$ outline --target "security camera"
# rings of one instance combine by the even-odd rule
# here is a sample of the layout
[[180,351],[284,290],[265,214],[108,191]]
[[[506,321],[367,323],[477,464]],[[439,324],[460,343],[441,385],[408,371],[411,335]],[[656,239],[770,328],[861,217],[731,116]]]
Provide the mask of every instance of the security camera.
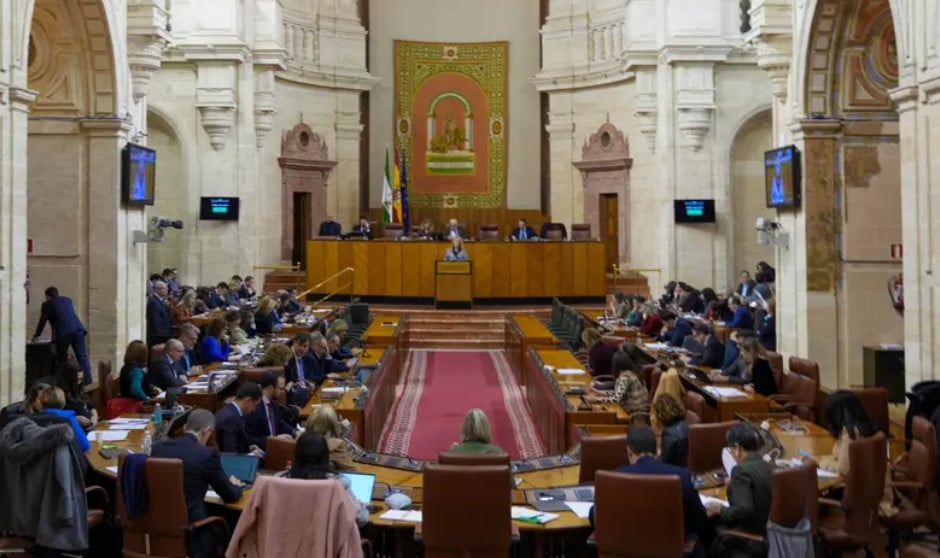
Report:
[[167,218],[159,216],[155,216],[150,219],[149,226],[146,236],[146,241],[141,237],[144,235],[135,235],[135,242],[162,242],[165,234],[165,230],[169,228],[180,230],[185,226],[182,220],[171,220]]
[[164,228],[171,228],[179,230],[183,229],[184,225],[183,220],[171,220],[164,217],[155,217],[151,219],[151,227],[163,229]]
[[757,231],[757,243],[762,244],[778,246],[788,248],[789,240],[789,235],[785,232],[781,223],[768,220],[759,216],[756,220],[755,227]]
[[756,220],[756,230],[760,231],[764,231],[765,230],[766,222],[765,218],[759,216]]

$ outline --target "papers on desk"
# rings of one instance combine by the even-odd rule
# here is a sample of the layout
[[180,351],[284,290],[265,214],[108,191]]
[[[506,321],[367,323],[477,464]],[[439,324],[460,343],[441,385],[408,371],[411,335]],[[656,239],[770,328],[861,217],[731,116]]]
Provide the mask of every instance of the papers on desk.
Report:
[[584,519],[589,517],[590,510],[593,506],[593,502],[569,501],[564,502],[568,508],[577,515],[577,517]]
[[349,390],[348,388],[343,386],[334,386],[330,387],[321,387],[320,391],[324,394],[342,394]]
[[165,400],[166,398],[166,392],[164,391],[157,395],[152,397],[152,399],[157,400]]
[[511,506],[511,519],[525,521],[531,523],[544,524],[559,518],[558,514],[543,512],[534,509],[518,506]]
[[[786,467],[790,468],[803,466],[803,461],[798,458],[792,458],[788,459],[779,459],[775,460],[776,464],[781,467]],[[839,474],[831,470],[821,468],[817,468],[817,474],[818,478],[838,478]]]
[[126,423],[115,424],[113,423],[109,423],[108,430],[144,430],[147,428],[149,421],[144,422]]
[[587,373],[581,369],[569,368],[558,368],[557,373],[561,375],[583,375]]
[[112,473],[116,475],[118,472],[118,466],[107,466],[106,469],[107,471]]
[[211,489],[208,489],[205,496],[205,499],[211,499],[219,501],[221,501],[221,497],[218,494],[218,493]]
[[726,478],[730,479],[732,475],[732,470],[736,467],[737,463],[735,459],[732,455],[729,448],[725,447],[722,451],[722,461],[723,467],[727,476]]
[[728,398],[747,397],[746,393],[738,388],[730,387],[707,386],[702,389],[717,398]]
[[145,425],[150,422],[150,418],[115,418],[107,421],[109,425],[122,425],[141,424]]
[[395,521],[405,521],[418,523],[422,522],[422,512],[417,510],[388,510],[380,516],[380,519]]
[[725,500],[709,496],[703,494],[699,494],[701,502],[706,508],[713,504],[718,504],[724,507],[729,507],[729,503]]
[[118,430],[116,429],[111,429],[107,430],[96,430],[89,433],[88,437],[98,442],[107,442],[122,441],[126,440],[130,431],[125,429]]
[[653,343],[645,343],[644,346],[646,349],[653,350],[666,350],[670,347],[666,343],[658,342]]

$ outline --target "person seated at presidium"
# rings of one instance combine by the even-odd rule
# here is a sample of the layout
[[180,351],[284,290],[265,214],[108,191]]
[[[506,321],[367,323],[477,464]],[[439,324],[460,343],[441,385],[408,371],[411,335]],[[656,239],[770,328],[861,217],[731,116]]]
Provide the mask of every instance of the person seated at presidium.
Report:
[[[657,447],[657,440],[655,432],[647,426],[634,426],[627,432],[627,454],[628,464],[614,470],[614,472],[641,475],[669,475],[679,477],[682,489],[683,522],[686,541],[699,540],[706,526],[706,511],[692,481],[691,475],[687,469],[662,462],[656,459]],[[595,522],[595,511],[593,506],[588,514],[592,527]]]
[[492,455],[505,453],[503,449],[492,444],[492,436],[489,422],[484,412],[477,407],[468,411],[463,418],[461,429],[461,443],[454,443],[448,451],[456,453],[479,454],[488,454]]
[[207,328],[206,335],[200,343],[200,352],[202,359],[205,364],[209,364],[227,361],[231,350],[228,336],[225,332],[228,324],[224,318],[214,318]]
[[215,417],[217,434],[216,439],[219,450],[223,452],[245,454],[252,453],[262,458],[263,454],[260,448],[264,445],[266,437],[249,434],[246,428],[246,417],[254,411],[261,401],[262,397],[262,391],[258,384],[253,382],[246,382],[239,385],[234,399],[217,411]]
[[366,216],[361,216],[358,225],[354,226],[351,235],[355,236],[359,236],[363,238],[367,238],[371,239],[373,235],[371,227],[371,224]]
[[[725,507],[718,503],[710,503],[707,509],[708,516],[713,518],[719,527],[740,530],[761,537],[766,536],[766,527],[770,513],[772,490],[772,469],[770,464],[764,460],[758,451],[761,446],[761,438],[755,427],[744,423],[737,423],[729,429],[726,435],[727,446],[737,465],[731,470],[731,477],[727,489],[728,506]],[[733,536],[721,536],[720,531],[713,547],[713,555],[719,556],[766,557],[768,552],[766,542],[759,540]]]
[[530,240],[538,238],[536,231],[533,227],[529,226],[526,219],[520,219],[517,224],[517,227],[512,230],[510,237],[511,240]]
[[341,224],[335,221],[332,216],[327,216],[325,221],[324,221],[319,225],[318,236],[325,237],[341,237],[342,233],[342,229]]
[[159,394],[162,390],[150,384],[146,377],[144,369],[148,363],[148,350],[143,341],[135,340],[128,344],[125,352],[124,363],[119,373],[119,389],[122,397],[146,401]]
[[442,236],[446,239],[452,239],[457,238],[464,239],[466,238],[466,234],[464,229],[455,218],[449,219],[447,228],[444,232]]
[[329,460],[333,471],[351,471],[357,469],[348,451],[345,439],[346,429],[339,419],[333,406],[328,404],[315,405],[305,425],[306,432],[312,432],[323,436],[327,442],[329,450]]
[[444,259],[447,261],[466,261],[470,259],[464,247],[463,240],[459,237],[454,237],[452,240],[452,247],[446,251]]

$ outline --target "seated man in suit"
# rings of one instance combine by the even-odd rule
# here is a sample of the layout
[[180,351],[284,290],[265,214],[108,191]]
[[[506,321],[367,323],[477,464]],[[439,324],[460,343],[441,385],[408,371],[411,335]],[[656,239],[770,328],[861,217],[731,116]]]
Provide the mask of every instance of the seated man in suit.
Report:
[[343,361],[336,361],[332,359],[327,338],[320,333],[316,333],[311,336],[311,350],[318,364],[319,370],[324,377],[329,374],[344,372],[350,371]]
[[513,229],[510,238],[513,240],[529,240],[538,238],[535,230],[533,227],[529,226],[526,219],[520,219],[518,222],[517,227]]
[[311,337],[309,333],[301,332],[295,335],[291,343],[293,355],[285,366],[285,376],[288,382],[287,387],[288,392],[294,391],[295,388],[301,388],[313,392],[318,384],[325,380],[326,373],[322,373],[319,363],[314,354],[310,351]]
[[148,301],[146,309],[147,329],[147,343],[148,347],[165,342],[170,338],[171,330],[171,322],[168,297],[168,289],[167,284],[161,281],[154,282],[154,292],[152,297]]
[[449,240],[455,238],[465,239],[466,236],[464,228],[460,226],[457,219],[451,218],[448,222],[447,228],[443,231],[442,235],[443,239]]
[[[190,412],[182,436],[167,439],[153,446],[150,457],[160,458],[181,459],[183,467],[183,488],[187,506],[188,522],[192,524],[210,516],[205,500],[207,488],[214,490],[225,503],[236,503],[242,496],[242,484],[235,476],[227,477],[222,467],[218,451],[206,445],[211,437],[215,427],[215,417],[206,409],[195,409]],[[187,539],[188,553],[192,558],[214,556],[214,550],[217,545],[227,543],[222,533],[203,528],[194,530]]]
[[728,305],[733,314],[733,318],[729,326],[734,329],[742,329],[753,330],[753,319],[749,309],[743,303],[739,296],[735,295],[728,298]]
[[318,236],[339,237],[342,235],[342,227],[338,222],[334,221],[332,216],[327,216],[325,221],[324,221],[319,225]]
[[661,337],[662,341],[673,347],[682,347],[686,336],[692,335],[692,324],[686,319],[677,317],[673,312],[665,312],[662,316],[662,320],[664,324],[664,332]]
[[373,236],[371,225],[367,217],[367,216],[360,216],[359,224],[353,227],[352,231],[351,236],[358,236],[364,238],[371,239]]
[[215,418],[217,435],[216,440],[219,450],[223,452],[245,454],[252,453],[260,457],[264,456],[258,444],[263,444],[262,438],[250,437],[246,430],[245,417],[253,412],[261,400],[262,396],[261,390],[257,383],[251,382],[245,382],[239,386],[234,399],[217,411]]
[[343,347],[341,339],[339,335],[335,333],[332,333],[327,336],[328,347],[329,346],[330,355],[334,361],[346,361],[354,356],[350,350]]
[[724,359],[724,344],[717,338],[713,336],[709,325],[703,322],[696,322],[693,326],[693,334],[695,341],[703,347],[702,354],[694,355],[689,360],[689,364],[695,366],[700,366],[712,369],[720,368]]
[[754,295],[754,290],[756,283],[751,277],[749,271],[743,270],[740,274],[741,281],[738,286],[736,293],[744,300],[746,300]]
[[[674,475],[680,479],[682,487],[682,499],[686,540],[698,540],[706,527],[706,511],[693,484],[691,475],[687,469],[680,467],[663,463],[656,458],[657,452],[657,437],[654,431],[648,426],[639,425],[631,427],[627,435],[627,455],[629,464],[613,471],[638,475]],[[594,525],[594,509],[592,506],[589,516],[590,522]]]
[[148,366],[146,378],[149,383],[165,391],[170,388],[179,387],[185,384],[187,379],[187,372],[182,367],[180,362],[185,352],[183,343],[177,339],[170,338],[164,345],[164,354],[158,359],[151,361]]
[[286,440],[292,440],[297,427],[292,426],[286,422],[276,401],[276,391],[279,375],[272,373],[268,373],[262,379],[260,385],[262,396],[262,400],[255,410],[245,417],[245,426],[249,438],[259,440],[259,448],[266,449],[266,440],[270,437],[275,437]]
[[178,366],[180,372],[192,376],[198,375],[202,373],[201,361],[198,350],[198,344],[200,333],[199,327],[191,323],[185,323],[180,326],[179,330],[178,339],[182,344],[184,348],[184,352],[180,359]]
[[60,296],[57,287],[48,287],[45,291],[45,300],[42,304],[40,318],[31,341],[35,342],[42,333],[48,321],[52,330],[52,340],[56,348],[56,356],[60,364],[67,362],[69,347],[73,350],[77,361],[84,371],[83,384],[89,384],[92,379],[91,369],[87,353],[86,340],[86,330],[84,325],[76,314],[72,300],[68,297]]

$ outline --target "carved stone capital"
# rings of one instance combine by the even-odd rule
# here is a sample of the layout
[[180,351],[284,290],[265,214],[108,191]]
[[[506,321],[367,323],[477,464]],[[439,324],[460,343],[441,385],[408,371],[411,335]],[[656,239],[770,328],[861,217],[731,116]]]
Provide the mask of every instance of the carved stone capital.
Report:
[[[236,64],[229,61],[202,61],[197,66],[197,78],[196,99],[194,104],[199,111],[202,125],[209,136],[212,147],[216,150],[220,150],[225,146],[225,142],[234,124],[236,114],[237,104],[235,93],[236,69]],[[273,86],[269,89],[273,93]]]
[[147,94],[152,76],[161,66],[163,48],[169,43],[170,37],[167,30],[168,22],[168,14],[160,0],[129,0],[127,8],[127,53],[133,86],[133,100],[138,103]]
[[920,89],[916,86],[904,86],[893,89],[889,92],[891,99],[895,103],[898,113],[902,114],[916,109],[920,99]]
[[575,130],[575,126],[574,122],[570,120],[566,122],[553,122],[546,125],[545,128],[550,137],[550,141],[555,141],[561,139],[570,139],[573,135]]
[[677,126],[689,146],[695,151],[700,150],[704,144],[704,139],[712,127],[713,116],[716,106],[715,101],[714,68],[711,63],[685,63],[677,66],[676,71],[677,80],[676,91]]
[[209,136],[210,143],[215,150],[221,150],[225,145],[226,140],[234,125],[236,106],[197,106],[200,113],[202,126]]
[[715,109],[709,108],[679,108],[677,112],[677,126],[690,147],[695,151],[699,151],[704,144],[704,139],[712,127],[712,114]]
[[792,41],[790,37],[776,36],[763,40],[756,41],[757,65],[767,73],[771,84],[771,90],[774,97],[779,100],[785,100],[788,93],[788,85],[792,54]]
[[38,92],[26,88],[16,87],[9,88],[7,96],[14,111],[28,112],[30,107],[38,96]]

